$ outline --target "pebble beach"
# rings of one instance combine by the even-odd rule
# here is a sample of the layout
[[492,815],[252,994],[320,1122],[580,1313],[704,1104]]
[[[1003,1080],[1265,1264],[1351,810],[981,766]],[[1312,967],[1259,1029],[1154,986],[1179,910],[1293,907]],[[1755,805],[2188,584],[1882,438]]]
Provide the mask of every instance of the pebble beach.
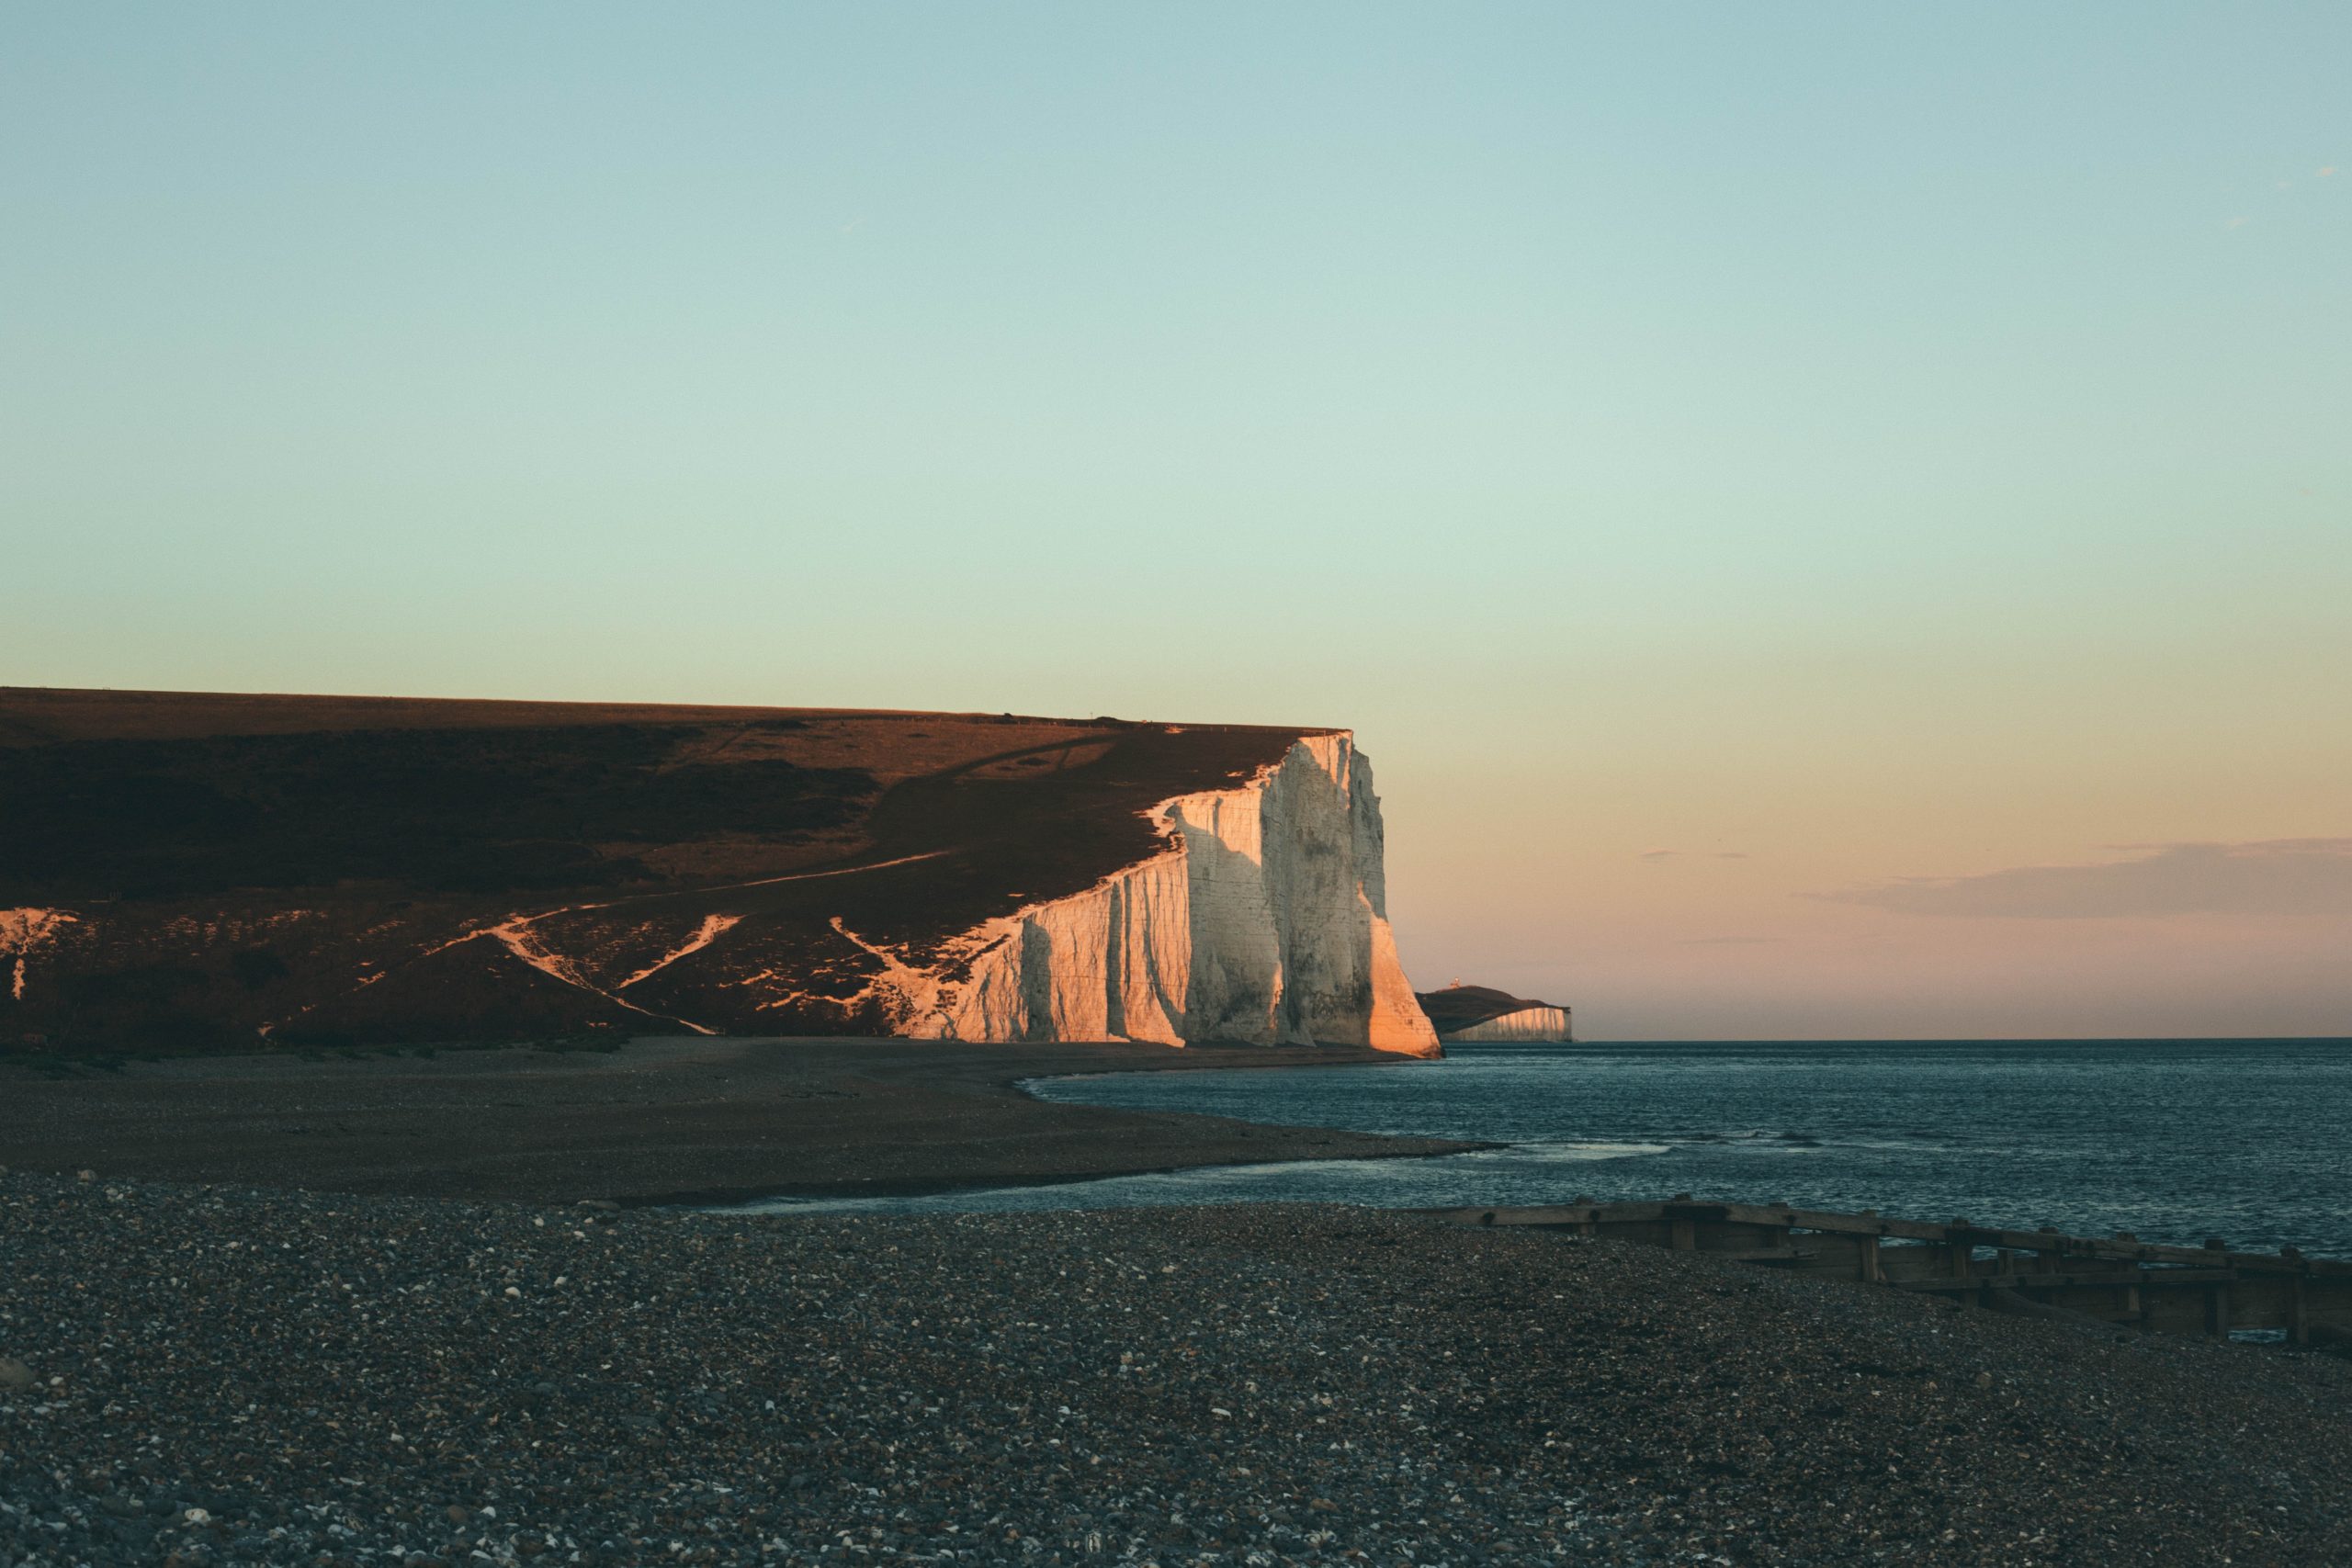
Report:
[[1865,1287],[1779,1279],[1702,1257],[1445,1224],[1411,1214],[1291,1205],[853,1220],[320,1193],[17,1172],[0,1179],[0,1564],[354,1564],[773,1562],[2320,1564],[2352,1562],[2352,1364],[2323,1356],[2021,1321]]

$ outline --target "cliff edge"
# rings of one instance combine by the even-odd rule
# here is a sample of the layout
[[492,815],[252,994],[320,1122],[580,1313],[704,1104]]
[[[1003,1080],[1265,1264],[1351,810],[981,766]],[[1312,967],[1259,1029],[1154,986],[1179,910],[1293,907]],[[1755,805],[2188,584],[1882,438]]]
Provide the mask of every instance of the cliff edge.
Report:
[[531,1039],[609,1032],[914,1036],[973,1041],[1334,1043],[1429,1055],[1440,1047],[1398,963],[1386,913],[1381,816],[1369,765],[1347,731],[967,715],[0,689],[0,1045],[79,1050]]
[[1573,1041],[1572,1010],[1566,1005],[1520,998],[1497,988],[1464,985],[1458,980],[1442,990],[1419,994],[1417,999],[1442,1042],[1484,1043],[1569,1043]]

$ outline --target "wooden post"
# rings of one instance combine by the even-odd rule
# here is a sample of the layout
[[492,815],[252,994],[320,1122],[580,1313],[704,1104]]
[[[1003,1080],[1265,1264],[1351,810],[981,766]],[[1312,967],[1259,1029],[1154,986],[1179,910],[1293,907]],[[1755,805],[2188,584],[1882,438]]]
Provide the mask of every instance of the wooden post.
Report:
[[1860,1237],[1860,1261],[1862,1280],[1866,1282],[1883,1283],[1884,1280],[1880,1258],[1880,1238],[1872,1234]]
[[2295,1264],[2297,1270],[2290,1278],[2287,1328],[2289,1343],[2305,1347],[2309,1342],[2309,1329],[2305,1294],[2305,1279],[2308,1272],[2299,1248],[2288,1247],[2281,1248],[2280,1256]]
[[1971,1276],[1973,1245],[1963,1236],[1971,1223],[1966,1218],[1957,1218],[1951,1224],[1948,1235],[1951,1238],[1949,1247],[1950,1274],[1956,1279],[1965,1279]]
[[[2143,1329],[2147,1326],[2147,1316],[2141,1288],[2135,1276],[2132,1281],[2123,1287],[2123,1303],[2127,1317]],[[2136,1233],[2119,1229],[2113,1235],[2113,1239],[2120,1243],[2137,1243]]]
[[[2228,1282],[2207,1286],[2206,1291],[2206,1331],[2210,1337],[2227,1339],[2230,1332],[2230,1309]],[[2221,1238],[2207,1238],[2203,1243],[2204,1250],[2221,1252],[2225,1250],[2225,1242]]]

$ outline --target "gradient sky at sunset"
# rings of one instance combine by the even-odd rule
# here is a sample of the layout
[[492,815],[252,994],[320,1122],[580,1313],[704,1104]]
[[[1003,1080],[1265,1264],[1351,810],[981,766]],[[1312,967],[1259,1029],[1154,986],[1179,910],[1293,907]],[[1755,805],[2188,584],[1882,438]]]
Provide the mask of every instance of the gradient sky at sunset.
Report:
[[866,705],[1352,725],[1381,772],[1403,957],[1422,986],[1458,976],[1572,1003],[1603,1038],[2352,1033],[2352,6],[2312,5],[1659,6],[38,5],[12,3],[0,73],[0,682]]

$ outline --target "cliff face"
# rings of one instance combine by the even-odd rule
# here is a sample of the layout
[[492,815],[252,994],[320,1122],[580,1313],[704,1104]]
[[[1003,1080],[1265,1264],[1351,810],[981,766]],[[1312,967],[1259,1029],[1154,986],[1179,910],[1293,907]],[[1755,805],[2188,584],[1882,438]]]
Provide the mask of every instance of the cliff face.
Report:
[[1238,788],[1185,794],[1159,803],[1151,815],[1167,849],[1083,892],[990,923],[969,937],[968,976],[959,985],[927,975],[887,977],[882,983],[905,999],[907,1032],[969,1040],[1125,1040],[1179,1044],[1202,1039],[1264,1043],[1346,1043],[1420,1055],[1437,1055],[1440,1045],[1400,967],[1385,910],[1383,827],[1369,763],[1345,732],[1302,737],[1278,761]]
[[961,716],[0,691],[0,1050],[26,1041],[93,1048],[540,1038],[608,1032],[920,1035],[973,1041],[1319,1042],[1434,1055],[1439,1044],[1399,966],[1386,918],[1380,813],[1368,766],[1346,732]]
[[1572,1039],[1569,1010],[1547,1005],[1524,1008],[1446,1033],[1444,1039],[1467,1043],[1566,1043]]
[[1497,988],[1463,985],[1458,981],[1444,989],[1418,995],[1417,999],[1442,1041],[1473,1043],[1567,1043],[1573,1039],[1571,1010],[1565,1006],[1520,998]]

